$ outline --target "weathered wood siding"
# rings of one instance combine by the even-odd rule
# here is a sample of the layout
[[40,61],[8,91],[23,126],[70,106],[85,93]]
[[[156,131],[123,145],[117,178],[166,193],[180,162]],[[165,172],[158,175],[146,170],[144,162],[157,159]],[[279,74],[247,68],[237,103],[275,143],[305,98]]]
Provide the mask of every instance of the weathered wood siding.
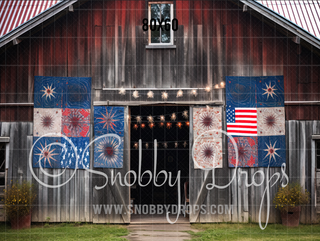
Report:
[[[49,216],[51,222],[72,222],[123,223],[128,222],[128,217],[123,217],[119,215],[94,215],[92,204],[115,204],[121,203],[115,187],[108,186],[98,192],[93,186],[103,184],[105,180],[79,169],[73,179],[66,185],[57,189],[50,189],[38,184],[36,180],[32,178],[28,163],[29,154],[32,144],[32,123],[10,122],[0,122],[1,136],[10,136],[9,151],[9,159],[8,180],[31,180],[36,186],[38,194],[32,215],[32,222],[45,222]],[[301,214],[301,223],[312,223],[316,222],[315,194],[316,190],[315,181],[315,145],[311,138],[311,134],[320,134],[320,121],[286,121],[287,167],[286,171],[290,182],[298,181],[306,189],[310,192],[312,197],[310,204],[303,208]],[[243,173],[240,177],[238,168],[235,179],[228,189],[215,189],[205,192],[204,198],[200,205],[204,204],[208,206],[213,205],[229,205],[233,205],[233,214],[217,215],[201,214],[195,218],[192,214],[189,218],[195,222],[224,222],[228,221],[237,222],[259,221],[259,211],[262,196],[267,184],[266,179],[260,187],[245,187],[246,177]],[[190,160],[190,203],[195,203],[207,174],[212,175],[208,171],[194,170],[192,160]],[[228,168],[227,160],[225,155],[224,162],[224,168],[215,170],[215,181],[217,185],[225,185],[230,181],[235,172],[235,168]],[[39,179],[50,184],[57,184],[65,182],[71,175],[74,170],[67,170],[65,174],[55,179],[46,176],[36,167],[34,170]],[[272,201],[281,182],[286,180],[279,180],[276,185],[270,188],[270,214],[269,223],[280,222],[279,212],[274,207]],[[248,177],[248,184],[252,183],[252,176],[257,171],[262,171],[267,178],[267,168],[241,168],[241,172],[246,172]],[[266,197],[263,202],[261,221],[266,222],[267,204]],[[124,200],[128,199],[129,192],[120,187],[120,192]],[[282,173],[280,168],[269,168],[269,178],[276,172]],[[128,160],[120,171],[122,174],[128,171],[129,165]],[[57,174],[62,170],[43,169],[48,172]],[[256,183],[262,183],[261,175],[256,175]],[[109,176],[112,170],[105,170]],[[275,177],[270,184],[274,183]],[[125,149],[129,148],[127,143]]]
[[[319,76],[320,59],[312,47],[306,48],[293,42],[292,37],[281,33],[282,28],[275,24],[267,25],[263,17],[255,18],[250,11],[244,13],[241,8],[230,1],[192,0],[179,0],[173,1],[175,5],[175,16],[179,22],[179,29],[175,34],[176,49],[146,49],[147,33],[142,31],[142,19],[147,17],[147,1],[108,0],[110,1],[89,1],[81,6],[75,5],[74,10],[35,33],[30,33],[21,37],[22,42],[17,45],[3,51],[0,60],[0,83],[1,103],[33,103],[33,78],[37,75],[93,77],[93,101],[132,101],[130,91],[123,97],[112,91],[103,91],[102,87],[203,87],[221,82],[228,76],[273,75],[284,75],[285,83],[285,101],[320,101]],[[0,106],[0,121],[33,121],[33,107]],[[286,120],[319,120],[319,106],[315,105],[297,106],[286,106]],[[216,100],[220,97],[214,90],[213,94],[198,95],[197,100]],[[186,94],[181,100],[196,100]],[[160,96],[156,95],[154,101],[160,100]],[[142,102],[148,100],[144,97],[138,100]]]

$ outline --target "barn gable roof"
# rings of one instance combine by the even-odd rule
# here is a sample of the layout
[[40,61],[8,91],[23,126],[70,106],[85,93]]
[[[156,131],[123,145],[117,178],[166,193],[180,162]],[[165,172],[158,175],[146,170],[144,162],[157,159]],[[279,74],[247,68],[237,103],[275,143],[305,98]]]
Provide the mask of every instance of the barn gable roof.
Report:
[[[240,2],[254,10],[260,14],[278,24],[312,45],[320,49],[320,33],[318,14],[316,10],[320,9],[320,5],[319,0],[311,1],[318,4],[310,7],[310,0],[299,1],[299,4],[284,5],[288,0],[276,0],[271,3],[265,0],[236,0],[236,2]],[[0,3],[0,48],[12,41],[16,39],[23,34],[37,26],[77,2],[79,0],[54,0],[50,1],[36,0],[31,1],[33,4],[28,3],[30,1],[24,0],[2,0]],[[308,21],[303,12],[304,11],[310,11],[309,19]],[[304,6],[303,11],[298,9],[301,4]],[[278,7],[280,3],[281,8]]]

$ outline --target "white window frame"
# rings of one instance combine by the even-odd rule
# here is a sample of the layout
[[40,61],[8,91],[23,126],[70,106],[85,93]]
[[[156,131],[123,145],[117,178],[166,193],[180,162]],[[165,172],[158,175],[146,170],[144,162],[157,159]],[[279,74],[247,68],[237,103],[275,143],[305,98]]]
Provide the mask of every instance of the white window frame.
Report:
[[[170,45],[174,45],[174,32],[172,29],[172,21],[174,18],[173,13],[174,15],[174,3],[169,1],[164,1],[160,2],[154,1],[156,2],[149,2],[148,5],[148,44],[154,46],[161,46]],[[170,43],[151,43],[151,31],[150,27],[151,13],[151,4],[170,4]],[[158,26],[159,25],[158,21],[156,21],[156,25]],[[160,36],[160,42],[161,40],[161,34]],[[164,24],[163,25],[164,27]]]

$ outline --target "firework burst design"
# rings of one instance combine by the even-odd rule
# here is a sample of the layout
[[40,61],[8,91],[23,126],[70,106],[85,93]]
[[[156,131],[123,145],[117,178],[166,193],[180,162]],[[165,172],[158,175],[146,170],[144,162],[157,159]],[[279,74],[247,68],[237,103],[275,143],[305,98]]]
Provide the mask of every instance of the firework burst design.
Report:
[[54,124],[54,120],[52,115],[48,114],[47,115],[41,116],[41,123],[42,127],[50,130],[50,128],[51,130]]
[[268,99],[270,95],[272,99],[273,97],[274,99],[274,95],[276,96],[278,95],[274,92],[278,89],[275,89],[275,85],[272,86],[271,82],[270,81],[268,86],[266,83],[266,89],[262,89],[265,91],[262,95],[266,95],[267,93],[267,99]]
[[197,166],[195,163],[195,168],[200,168],[198,167],[207,168],[222,168],[222,144],[220,140],[218,139],[201,139],[200,141],[195,143],[194,155],[194,159],[197,164]]
[[105,137],[107,138],[103,138],[95,144],[95,167],[117,168],[121,168],[123,165],[123,142],[122,140],[120,144],[118,139],[113,137]]
[[257,126],[258,136],[262,136],[285,135],[285,111],[283,107],[279,108],[259,108],[257,112]]
[[[257,137],[235,137],[234,139],[236,143],[238,151],[238,167],[253,167],[258,165],[258,153],[257,149],[258,143]],[[236,166],[236,152],[233,143],[228,138],[228,150],[229,166],[234,167]]]
[[52,169],[53,165],[52,167],[53,162],[57,162],[58,160],[54,157],[60,154],[58,153],[53,153],[56,151],[56,147],[55,150],[51,144],[51,146],[47,145],[47,141],[46,140],[44,145],[43,146],[41,142],[40,145],[42,147],[35,147],[41,152],[34,155],[39,156],[39,160],[38,161],[35,165],[41,164],[40,163],[43,159],[43,165],[41,165],[42,167],[46,168],[48,163]]
[[34,136],[41,136],[48,133],[56,133],[52,136],[60,136],[61,134],[61,123],[62,113],[61,109],[47,108],[35,108],[34,111]]
[[268,148],[263,150],[267,152],[267,153],[265,157],[264,158],[264,159],[268,157],[269,157],[269,162],[270,162],[272,158],[273,158],[276,163],[276,156],[280,157],[280,155],[276,152],[281,149],[279,148],[275,148],[277,141],[272,145],[270,141],[269,146],[266,142],[265,144],[267,147]]
[[62,114],[63,118],[62,119],[62,133],[69,137],[85,137],[89,136],[90,111],[91,110],[77,109],[65,109]]
[[44,89],[40,91],[44,92],[44,95],[43,93],[42,97],[46,97],[46,100],[48,97],[51,101],[51,97],[55,98],[54,92],[55,93],[57,92],[53,91],[56,89],[52,87],[52,83],[50,86],[48,84],[46,88],[46,86],[43,86]]
[[123,136],[124,132],[124,107],[112,107],[98,106],[94,108],[94,122],[95,136],[100,136],[104,134],[109,134],[111,133],[116,134],[120,136]]

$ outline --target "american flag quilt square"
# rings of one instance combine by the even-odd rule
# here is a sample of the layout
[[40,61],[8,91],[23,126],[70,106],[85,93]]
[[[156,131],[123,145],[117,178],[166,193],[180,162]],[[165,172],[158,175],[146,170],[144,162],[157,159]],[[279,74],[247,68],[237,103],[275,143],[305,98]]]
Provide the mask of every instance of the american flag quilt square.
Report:
[[280,107],[278,108],[258,108],[257,115],[257,120],[258,136],[270,136],[285,135],[285,111],[284,107]]
[[[75,169],[76,167],[76,162],[77,164],[78,162],[77,169],[88,169],[90,166],[90,152],[89,148],[87,148],[90,142],[89,137],[85,138],[82,138],[72,137],[68,139],[72,142],[67,141],[67,139],[63,138],[62,141],[63,148],[62,150],[61,165],[65,168]],[[78,161],[77,163],[77,159],[78,157]]]
[[233,136],[257,136],[257,108],[227,108],[226,110],[227,124],[227,133]]
[[[229,139],[231,138],[228,138],[228,157],[229,167],[257,167],[258,165],[258,137],[254,136],[256,137],[235,137],[233,138],[234,142]],[[238,164],[236,161],[236,150],[235,146],[237,147],[238,155]]]
[[258,143],[259,167],[278,167],[282,165],[282,164],[286,162],[286,143],[285,136],[283,135],[281,136],[259,136],[258,139]]
[[210,168],[208,169],[217,168],[222,168],[223,166],[222,151],[222,139],[200,138],[202,139],[200,139],[194,143],[194,167],[195,169],[204,168]]
[[271,76],[269,77],[260,77],[258,81],[257,82],[257,105],[259,108],[262,107],[283,107],[284,105],[284,81],[283,76]]
[[34,81],[34,108],[62,108],[62,104],[64,88],[64,83],[60,78],[52,77],[35,76]]
[[219,108],[213,107],[215,108],[207,107],[203,107],[199,108],[194,108],[193,111],[193,126],[194,140],[195,140],[200,136],[207,132],[210,135],[214,138],[222,138],[222,134],[221,132],[211,131],[214,130],[222,130],[222,119],[221,121],[222,116],[221,112],[222,112],[221,108]]
[[124,107],[119,107],[101,106],[98,106],[94,107],[94,130],[95,136],[100,136],[106,134],[116,134],[123,138],[124,134]]
[[63,107],[65,108],[82,109],[90,109],[91,105],[91,78],[75,78],[71,77],[69,78],[68,78],[65,86],[66,90],[65,89],[66,94],[64,96],[64,103]]
[[227,76],[226,79],[226,103],[228,107],[255,107],[257,106],[256,95],[256,77],[239,77]]
[[50,136],[61,136],[61,119],[62,113],[61,109],[55,108],[35,108],[34,111],[34,131],[33,136],[38,137],[42,136],[46,134],[50,134]]
[[121,137],[117,138],[112,136],[110,137],[106,137],[96,138],[96,140],[94,144],[94,167],[97,168],[122,168],[123,166],[123,137]]
[[34,137],[33,140],[34,145],[33,150],[33,167],[35,168],[39,168],[41,164],[42,169],[43,168],[63,168],[63,166],[61,166],[61,154],[62,150],[61,143],[61,137],[44,137],[40,138],[38,137]]
[[62,111],[62,134],[69,137],[89,137],[90,131],[89,133],[90,127],[90,109],[71,109],[67,108]]

